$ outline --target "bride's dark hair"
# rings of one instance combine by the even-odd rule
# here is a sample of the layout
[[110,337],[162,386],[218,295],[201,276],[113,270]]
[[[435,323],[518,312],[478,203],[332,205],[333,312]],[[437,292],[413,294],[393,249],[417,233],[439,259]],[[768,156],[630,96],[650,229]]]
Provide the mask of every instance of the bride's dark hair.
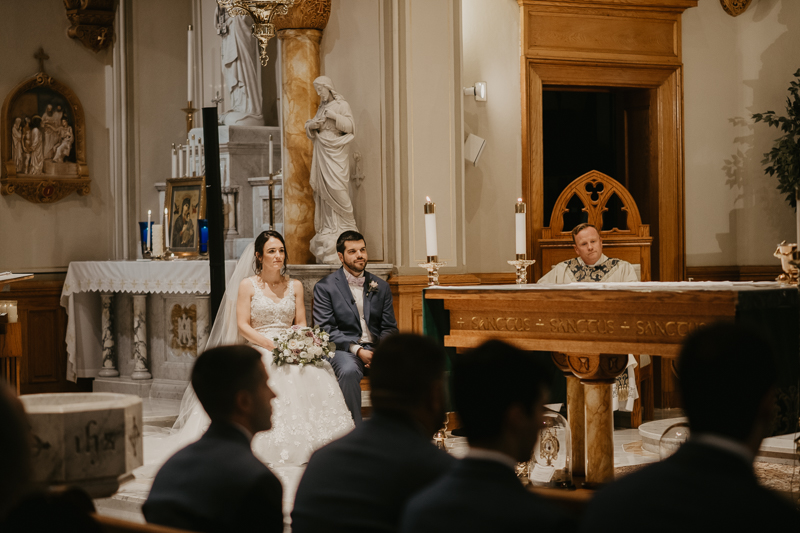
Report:
[[260,274],[262,267],[262,260],[259,255],[263,256],[265,243],[271,238],[276,238],[282,243],[285,253],[284,265],[280,272],[282,276],[286,276],[287,270],[288,250],[287,252],[285,241],[283,237],[279,232],[271,230],[266,230],[257,236],[254,245],[254,258],[253,269],[256,274]]

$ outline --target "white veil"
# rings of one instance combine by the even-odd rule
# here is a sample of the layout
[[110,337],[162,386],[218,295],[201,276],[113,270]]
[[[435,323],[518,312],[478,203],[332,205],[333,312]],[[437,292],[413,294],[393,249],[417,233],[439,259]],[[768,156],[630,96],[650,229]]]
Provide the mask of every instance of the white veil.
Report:
[[[216,346],[236,344],[245,344],[245,340],[240,334],[238,329],[236,311],[239,286],[243,280],[255,274],[254,267],[254,255],[255,245],[252,241],[242,253],[233,273],[226,285],[226,290],[219,308],[206,345],[202,351]],[[187,388],[181,403],[180,413],[173,426],[172,430],[184,432],[197,437],[208,422],[205,413],[190,384]],[[195,416],[191,424],[193,430],[186,425],[197,409],[205,416]],[[194,428],[196,419],[200,427]]]

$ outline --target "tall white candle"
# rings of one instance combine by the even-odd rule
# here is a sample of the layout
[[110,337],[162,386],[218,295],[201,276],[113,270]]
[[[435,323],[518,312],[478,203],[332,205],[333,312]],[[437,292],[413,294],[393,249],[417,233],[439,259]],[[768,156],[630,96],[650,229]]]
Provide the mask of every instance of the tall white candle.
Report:
[[185,172],[186,170],[185,176],[190,176],[189,165],[190,158],[189,157],[189,149],[188,142],[189,144],[189,140],[187,137],[187,143],[184,147],[184,151],[183,156],[185,159],[185,168],[184,166]]
[[178,176],[177,171],[178,173],[177,162],[177,154],[174,142],[172,145],[171,168],[171,177],[174,178]]
[[178,160],[178,176],[182,177],[184,176],[183,165],[183,150],[182,145],[179,144],[177,148],[178,154],[177,152]]
[[435,211],[435,204],[431,201],[429,197],[426,197],[426,202],[424,206],[426,237],[426,255],[429,257],[433,257],[438,256],[438,248]]
[[515,205],[515,219],[516,233],[515,246],[516,254],[519,255],[526,254],[526,205],[520,197]]
[[165,248],[169,250],[169,227],[168,208],[164,208],[164,219],[163,223],[165,227],[168,229],[164,232]]
[[200,168],[199,174],[204,176],[205,167],[204,144],[203,146],[202,138],[198,139],[199,147],[199,170]]
[[164,254],[163,243],[163,226],[160,224],[154,224],[152,228],[153,238],[153,244],[152,255],[155,257],[160,257]]
[[273,137],[271,134],[269,137],[269,171],[270,177],[273,173]]
[[151,232],[152,234],[151,227],[151,210],[148,210],[147,231],[147,236],[146,249],[152,251],[151,244]]
[[193,49],[193,29],[192,25],[189,25],[187,35],[188,48],[187,52],[188,58],[187,91],[187,101],[192,103],[193,99],[194,90],[193,75],[194,58]]

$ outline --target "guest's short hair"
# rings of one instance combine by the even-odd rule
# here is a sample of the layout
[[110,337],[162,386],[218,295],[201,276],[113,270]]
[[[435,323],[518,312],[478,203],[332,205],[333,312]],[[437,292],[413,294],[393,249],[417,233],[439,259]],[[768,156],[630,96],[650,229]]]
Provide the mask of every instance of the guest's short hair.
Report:
[[193,367],[191,381],[195,392],[201,404],[212,420],[220,420],[228,418],[234,411],[237,393],[242,390],[255,393],[262,375],[258,371],[258,365],[263,365],[260,353],[252,347],[244,345],[233,345],[216,347],[206,351],[199,356]]
[[599,236],[599,232],[600,233],[596,226],[588,223],[581,223],[576,226],[572,229],[571,234],[573,239],[573,243],[577,244],[576,239],[577,234],[584,230],[588,228],[592,228],[596,230]]
[[369,371],[372,405],[377,410],[402,409],[416,405],[426,400],[431,386],[435,381],[443,379],[444,375],[446,357],[443,347],[429,338],[414,334],[394,334],[382,340],[375,350]]
[[752,432],[761,402],[776,383],[777,376],[773,352],[769,343],[766,339],[750,329],[731,323],[721,322],[696,330],[686,340],[679,356],[677,371],[683,406],[692,432],[712,433],[741,441],[746,440]]
[[543,395],[549,385],[549,375],[533,353],[521,350],[499,340],[489,340],[473,350],[455,357],[452,372],[453,400],[465,434],[471,444],[490,441],[500,436],[503,430],[504,415],[512,405],[518,404],[530,415],[537,402],[543,401]]
[[0,381],[0,425],[3,429],[3,438],[0,438],[0,485],[0,524],[5,514],[18,498],[28,489],[31,478],[31,464],[29,434],[29,425],[22,405],[8,386]]
[[356,241],[363,240],[366,245],[366,241],[362,234],[356,231],[349,230],[344,232],[338,237],[336,245],[336,251],[339,253],[344,253],[345,249],[345,243],[349,241]]

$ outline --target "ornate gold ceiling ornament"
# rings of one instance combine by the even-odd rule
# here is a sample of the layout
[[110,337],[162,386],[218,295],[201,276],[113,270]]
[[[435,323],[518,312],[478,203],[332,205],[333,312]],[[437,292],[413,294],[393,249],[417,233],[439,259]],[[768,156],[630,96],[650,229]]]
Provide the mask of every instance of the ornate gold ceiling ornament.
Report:
[[751,0],[720,0],[720,3],[725,12],[732,16],[737,16],[741,14],[747,9],[751,2]]
[[115,16],[116,0],[64,0],[67,17],[72,26],[68,29],[68,36],[77,40],[93,51],[98,52],[110,46],[114,38],[114,30],[113,25]]
[[80,196],[89,195],[91,188],[91,182],[86,162],[85,123],[83,108],[79,100],[70,88],[46,74],[44,70],[44,60],[50,59],[41,48],[34,56],[39,62],[39,72],[22,82],[7,95],[0,112],[0,193],[4,195],[17,194],[34,203],[54,203],[76,191]]
[[296,0],[217,0],[218,5],[227,11],[228,16],[250,16],[254,23],[252,27],[252,34],[259,41],[261,62],[262,66],[268,65],[267,45],[270,39],[275,36],[275,27],[272,23],[273,17],[277,15],[286,15]]

